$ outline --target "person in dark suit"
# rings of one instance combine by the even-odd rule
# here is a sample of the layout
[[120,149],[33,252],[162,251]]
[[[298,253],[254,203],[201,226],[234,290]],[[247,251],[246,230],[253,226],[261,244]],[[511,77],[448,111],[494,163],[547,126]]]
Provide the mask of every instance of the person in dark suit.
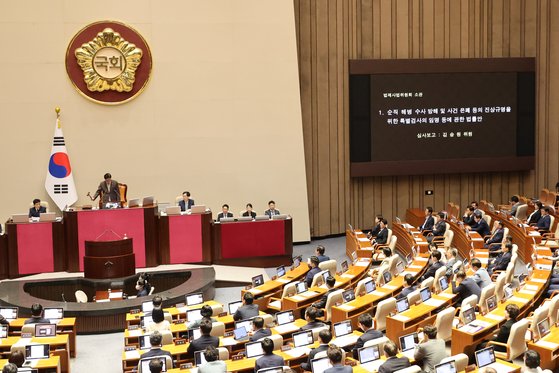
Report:
[[263,318],[258,316],[258,317],[253,318],[252,322],[253,326],[253,332],[249,339],[252,342],[256,341],[265,337],[267,337],[271,335],[272,334],[270,330],[270,329],[264,327],[264,320]]
[[373,239],[372,243],[375,244],[386,244],[388,240],[388,231],[387,224],[388,224],[387,220],[383,218],[380,222],[380,230],[375,239]]
[[410,362],[408,358],[404,356],[402,357],[397,357],[398,349],[396,345],[393,341],[390,340],[385,343],[383,348],[386,359],[385,363],[379,366],[378,373],[391,373],[398,370],[406,368],[410,366]]
[[321,245],[318,245],[315,251],[316,255],[319,260],[319,263],[329,260],[330,260],[330,257],[325,255],[325,247]]
[[538,200],[535,204],[535,210],[533,214],[532,213],[527,223],[528,225],[532,225],[537,224],[542,215],[542,211],[541,211],[543,207],[542,203],[539,201]]
[[306,308],[304,317],[307,322],[308,323],[300,328],[301,331],[314,329],[324,327],[327,325],[319,321],[317,321],[318,313],[318,309],[312,305]]
[[434,217],[432,215],[433,211],[433,207],[427,207],[425,210],[425,220],[424,222],[419,228],[420,231],[425,234],[428,233],[424,231],[432,231],[435,223]]
[[140,356],[142,359],[147,358],[159,356],[169,356],[172,362],[172,356],[170,352],[165,350],[161,350],[162,337],[161,333],[155,330],[150,336],[150,341],[151,349]]
[[256,212],[253,211],[253,207],[251,203],[247,203],[246,207],[246,211],[242,214],[243,217],[247,217],[249,216],[253,218],[253,220],[256,216],[257,215]]
[[333,367],[328,369],[324,370],[324,373],[352,373],[352,367],[343,365],[342,360],[343,356],[341,348],[335,345],[330,345],[327,351],[327,355]]
[[310,256],[309,263],[310,269],[307,273],[305,279],[307,286],[307,287],[311,287],[314,276],[321,271],[319,267],[318,268],[319,261],[318,257],[314,256]]
[[382,215],[377,215],[375,219],[374,226],[374,227],[367,235],[368,238],[371,239],[377,236],[381,229],[380,222],[382,221],[383,217]]
[[484,247],[488,249],[490,250],[488,251],[495,251],[500,249],[500,245],[496,245],[502,243],[504,236],[504,225],[502,221],[498,221],[497,223],[497,227],[490,237],[486,238]]
[[39,199],[34,199],[33,201],[33,205],[34,206],[29,209],[29,215],[28,213],[29,218],[36,217],[34,218],[39,218],[41,213],[46,213],[46,207],[42,206],[41,205],[41,200]]
[[227,204],[223,204],[222,207],[222,212],[218,214],[217,219],[217,221],[219,221],[223,218],[229,218],[233,217],[233,215],[230,211],[229,213],[229,205]]
[[234,321],[246,320],[259,315],[259,308],[257,304],[253,304],[254,298],[253,294],[247,291],[243,296],[243,305],[239,307],[233,316]]
[[433,239],[435,237],[440,237],[444,236],[446,229],[445,215],[443,212],[439,212],[437,216],[437,220],[434,226],[432,231],[432,235],[428,235],[426,240],[430,243]]
[[416,286],[413,286],[414,280],[413,276],[409,273],[404,276],[403,285],[403,290],[397,295],[396,299],[401,299],[407,297],[407,295],[416,290]]
[[371,314],[367,313],[362,313],[358,319],[358,323],[359,327],[363,330],[363,334],[357,339],[355,346],[353,350],[353,355],[355,359],[358,359],[358,350],[364,346],[365,342],[375,339],[383,337],[383,333],[372,328],[373,320]]
[[443,266],[443,265],[440,261],[442,256],[440,252],[441,251],[435,250],[433,252],[432,250],[430,257],[431,263],[429,267],[427,269],[424,275],[421,277],[420,282],[430,277],[434,277],[437,270]]
[[271,217],[274,215],[280,215],[280,211],[275,209],[275,202],[272,200],[268,202],[269,209],[264,212],[264,214],[270,217]]
[[487,270],[491,276],[496,269],[502,271],[506,269],[511,260],[512,256],[511,250],[512,250],[512,243],[508,243],[503,246],[502,252],[492,263],[488,265]]
[[511,213],[510,211],[511,216],[516,216],[516,213],[518,208],[521,204],[519,200],[518,196],[514,195],[516,196],[512,196],[510,200],[511,202]]
[[43,318],[43,309],[42,305],[38,303],[34,303],[31,307],[31,311],[32,315],[30,319],[25,320],[24,324],[29,324],[50,323],[50,320]]
[[336,280],[333,276],[328,276],[326,280],[326,285],[328,289],[328,291],[322,295],[322,297],[316,302],[312,304],[318,311],[318,316],[323,316],[324,314],[324,309],[326,305],[327,301],[329,295],[337,289],[334,289],[334,288]]
[[[502,325],[497,334],[492,340],[496,342],[507,344],[509,336],[511,331],[512,325],[516,322],[520,312],[519,307],[515,304],[510,303],[505,308],[505,323]],[[506,347],[498,345],[493,345],[495,351],[506,352]]]
[[219,347],[219,338],[214,336],[210,335],[212,328],[212,322],[207,319],[203,319],[200,324],[200,330],[202,335],[197,339],[193,340],[188,347],[187,352],[187,357],[192,358],[195,351],[200,351],[204,350],[209,346]]
[[186,191],[182,193],[182,198],[183,198],[180,202],[179,200],[179,205],[181,209],[181,211],[185,211],[191,209],[194,204],[195,206],[195,201],[189,197],[191,196],[190,192]]
[[262,349],[265,354],[256,360],[254,369],[255,373],[259,370],[265,368],[283,366],[285,365],[284,358],[273,353],[274,345],[273,341],[269,338],[265,338],[262,342]]
[[462,219],[464,223],[465,224],[469,226],[473,225],[475,222],[474,217],[474,213],[475,209],[473,206],[469,206],[466,210],[465,214],[464,214]]
[[540,219],[539,219],[537,223],[537,227],[538,231],[549,231],[551,228],[551,219],[550,214],[551,210],[549,207],[545,207],[542,211],[542,215]]
[[485,220],[483,219],[481,214],[475,214],[474,217],[474,224],[470,226],[470,230],[473,231],[477,232],[479,235],[483,237],[490,234],[490,228]]
[[458,294],[455,298],[456,303],[459,304],[465,299],[473,294],[477,296],[479,302],[481,290],[473,278],[466,277],[466,273],[461,269],[455,276],[455,280],[451,281],[452,290],[453,294]]
[[442,360],[448,356],[446,349],[445,340],[437,338],[437,328],[432,325],[425,325],[423,330],[424,332],[424,339],[416,346],[414,354],[414,360],[422,365],[423,372],[428,373],[435,373],[435,365],[439,364]]
[[112,176],[109,172],[104,175],[104,181],[101,182],[98,187],[97,190],[92,198],[94,200],[100,195],[102,195],[102,201],[103,205],[109,202],[116,203],[120,202],[120,193],[117,180],[112,180]]
[[328,345],[332,339],[332,333],[329,329],[325,329],[320,331],[318,336],[319,340],[319,346],[311,350],[309,353],[307,362],[303,362],[300,366],[303,370],[307,371],[311,371],[311,362],[319,352],[326,351],[328,350]]

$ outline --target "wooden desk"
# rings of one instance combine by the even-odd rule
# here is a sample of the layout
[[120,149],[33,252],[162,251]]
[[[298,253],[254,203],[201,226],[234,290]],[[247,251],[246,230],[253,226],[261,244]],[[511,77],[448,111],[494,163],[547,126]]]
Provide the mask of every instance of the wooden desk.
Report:
[[373,247],[370,240],[367,237],[361,230],[355,230],[352,233],[350,230],[346,230],[346,255],[350,258],[352,258],[352,253],[356,252],[358,258],[371,258],[374,251]]
[[473,249],[475,250],[483,248],[484,244],[483,238],[477,232],[473,231],[466,231],[463,226],[456,222],[448,221],[451,229],[454,233],[453,246],[457,248],[460,256],[465,259],[470,257],[470,250]]
[[111,291],[105,290],[100,290],[96,291],[95,296],[95,302],[123,300],[123,290],[121,289],[111,289]]
[[159,264],[165,264],[192,263],[211,263],[212,259],[211,254],[211,232],[212,212],[201,214],[191,214],[167,216],[162,214],[159,220]]
[[[191,306],[185,306],[180,308],[174,307],[164,308],[164,312],[170,314],[173,320],[184,319],[186,315],[187,310],[198,309],[205,305],[214,306],[221,305],[220,303],[212,300],[197,305]],[[127,313],[126,316],[126,324],[128,329],[132,325],[140,325],[140,319],[144,315],[143,311],[135,314]],[[148,301],[148,299],[145,300]]]
[[260,297],[271,296],[280,297],[282,293],[283,287],[287,284],[291,282],[297,281],[304,277],[309,270],[308,265],[303,261],[297,268],[291,269],[288,267],[285,268],[288,270],[285,275],[281,277],[274,280],[268,280],[263,284],[257,287],[248,290],[242,289],[241,292],[241,297],[247,292],[251,293],[255,296]]
[[528,349],[536,351],[540,354],[541,362],[540,367],[543,369],[549,369],[555,371],[559,366],[559,328],[555,325],[553,325],[550,330],[550,333],[542,339],[535,342],[531,340],[528,344]]
[[425,219],[425,210],[420,208],[410,208],[406,210],[406,214],[405,218],[408,223],[415,227],[419,227],[424,223]]
[[[66,333],[52,337],[33,337],[29,339],[29,343],[49,344],[50,351],[58,351],[55,353],[59,354],[64,361],[60,362],[60,366],[68,367],[68,371],[61,370],[63,371],[60,373],[68,373],[70,365],[69,364],[69,337]],[[5,354],[9,353],[13,345],[17,344],[22,342],[22,338],[15,336],[10,336],[0,340],[0,353]]]
[[[59,356],[51,356],[47,359],[42,359],[38,360],[36,365],[31,368],[37,369],[39,373],[48,373],[54,371],[57,373],[61,373],[60,358]],[[0,359],[0,365],[2,367],[8,363],[8,359]]]
[[[70,346],[70,355],[73,359],[77,356],[76,343],[76,317],[64,317],[57,325],[57,334],[61,334],[68,335]],[[21,335],[21,330],[26,318],[19,318],[10,322],[9,329],[10,335],[19,336]]]
[[392,229],[394,234],[396,235],[398,239],[396,243],[396,248],[404,257],[412,252],[412,248],[417,248],[417,253],[426,253],[428,250],[428,243],[425,237],[421,233],[421,232],[410,224],[406,223],[393,223]]

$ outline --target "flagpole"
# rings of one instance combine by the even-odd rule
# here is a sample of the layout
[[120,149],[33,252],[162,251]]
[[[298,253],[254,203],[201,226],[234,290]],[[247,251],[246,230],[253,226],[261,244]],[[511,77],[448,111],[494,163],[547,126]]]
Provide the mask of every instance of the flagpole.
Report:
[[60,124],[59,120],[60,116],[60,111],[61,111],[60,107],[56,107],[55,110],[57,117],[57,125],[59,129],[61,127]]

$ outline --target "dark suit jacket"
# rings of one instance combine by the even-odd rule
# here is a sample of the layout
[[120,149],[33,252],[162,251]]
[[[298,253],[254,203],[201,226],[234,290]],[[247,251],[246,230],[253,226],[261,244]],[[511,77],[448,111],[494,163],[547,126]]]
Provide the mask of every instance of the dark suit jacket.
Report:
[[[152,347],[150,350],[141,355],[141,359],[149,358],[159,356],[169,356],[171,359],[171,363],[173,360],[172,355],[170,352],[157,347]],[[173,366],[170,367],[173,368]],[[169,369],[169,367],[166,368]]]
[[311,371],[311,362],[315,357],[317,353],[328,350],[328,345],[326,344],[321,344],[316,348],[311,350],[309,353],[307,362],[301,363],[301,368],[306,371]]
[[[254,218],[258,215],[253,211],[251,213],[250,211],[250,215],[253,219]],[[249,212],[247,211],[245,211],[242,215],[243,217],[247,217],[249,216]]]
[[372,328],[362,334],[358,339],[353,350],[353,357],[358,360],[358,349],[362,348],[367,341],[383,337],[383,333]]
[[[494,341],[507,344],[506,343],[508,342],[508,338],[510,334],[512,326],[515,322],[514,320],[510,319],[503,324],[499,330],[498,334],[494,339]],[[499,351],[505,352],[507,348],[500,346],[494,345],[494,350]]]
[[388,230],[385,226],[385,228],[381,230],[378,234],[375,239],[375,243],[380,244],[386,244],[388,239]]
[[319,267],[318,266],[314,268],[312,268],[310,269],[305,278],[308,288],[309,287],[313,284],[312,283],[314,275],[315,275],[321,271]]
[[427,217],[423,224],[420,228],[420,230],[432,230],[434,225],[434,220],[433,216],[428,216],[430,217]]
[[188,347],[187,351],[187,355],[190,359],[194,356],[194,352],[204,350],[209,346],[219,347],[219,338],[214,336],[206,335],[202,335],[197,339],[193,340]]
[[435,225],[432,232],[434,236],[443,236],[446,230],[446,223],[444,220],[440,219]]
[[327,325],[319,321],[312,321],[308,323],[300,328],[301,331],[314,329],[319,328],[326,326]]
[[510,262],[512,255],[510,251],[509,252],[505,252],[500,255],[500,256],[496,258],[493,266],[493,270],[506,270],[507,267]]
[[529,221],[528,222],[529,226],[531,224],[535,224],[538,222],[542,215],[541,214],[541,210],[538,209],[538,210],[534,212],[531,216]]
[[468,277],[463,280],[458,286],[455,281],[451,281],[452,289],[453,294],[458,294],[455,300],[459,305],[464,299],[473,294],[477,296],[479,301],[481,293],[481,289],[477,284],[472,278]]
[[252,304],[248,305],[249,304],[239,307],[233,316],[233,319],[236,321],[249,319],[253,317],[258,316],[259,312],[259,309],[257,304]]
[[317,258],[319,259],[319,263],[329,260],[330,260],[330,257],[325,255],[318,255]]
[[96,192],[93,197],[94,199],[98,197],[102,191],[103,195],[102,203],[113,202],[120,202],[120,192],[118,186],[118,182],[114,180],[111,180],[110,187],[110,192],[107,186],[107,184],[104,180],[100,183]]
[[181,209],[181,211],[186,211],[187,209],[191,209],[194,204],[195,206],[195,202],[193,199],[189,199],[188,202],[187,206],[185,206],[185,202],[186,202],[184,199],[179,201],[179,205]]
[[50,322],[50,320],[40,317],[33,317],[32,315],[32,317],[24,321],[24,324],[42,324],[44,323],[49,324]]
[[463,218],[463,222],[466,224],[471,226],[471,225],[475,224],[474,215],[475,214],[470,214],[472,215],[468,215],[464,217]]
[[331,288],[333,289],[329,289],[326,293],[325,292],[322,296],[317,302],[313,303],[316,308],[321,309],[325,308],[328,297],[332,292],[338,290],[334,288]]
[[406,297],[407,297],[407,295],[416,290],[416,287],[414,286],[409,286],[411,287],[406,287],[397,295],[396,299],[402,299]]
[[443,264],[439,261],[437,261],[428,267],[428,268],[423,276],[423,280],[424,279],[431,277],[434,277],[437,270],[443,266]]
[[340,364],[336,365],[335,365],[331,368],[326,369],[323,373],[352,373],[353,371],[352,367]]
[[544,215],[538,220],[537,224],[537,228],[541,230],[545,230],[549,231],[551,227],[550,228],[551,219],[549,215]]
[[376,237],[380,231],[380,224],[377,224],[371,231],[371,235],[372,237]]
[[379,368],[378,373],[391,373],[398,370],[406,368],[410,366],[410,363],[408,358],[404,356],[405,357],[391,357],[387,359],[385,363],[381,364]]
[[475,223],[471,226],[471,230],[474,231],[478,232],[482,237],[490,234],[491,232],[489,227],[486,221],[482,218],[478,223]]
[[31,207],[29,210],[29,215],[27,215],[31,218],[32,217],[40,217],[41,212],[42,213],[46,213],[46,209],[44,206],[40,206],[39,210],[38,211],[35,207]]
[[283,357],[276,355],[272,353],[272,354],[268,355],[264,355],[256,360],[254,370],[256,372],[261,369],[266,368],[273,367],[284,366],[285,364]]
[[504,228],[500,229],[496,229],[498,230],[486,241],[487,246],[493,243],[501,243],[503,239],[504,233]]
[[276,209],[272,210],[269,209],[265,211],[264,214],[271,217],[273,215],[280,215],[280,211]]
[[223,218],[226,217],[230,218],[228,217],[233,217],[233,213],[229,212],[228,211],[226,216],[225,217],[223,211],[222,213],[219,213],[217,217],[217,221],[219,221]]
[[271,335],[272,334],[270,329],[264,328],[256,331],[249,339],[251,342],[259,340],[259,339],[267,337]]

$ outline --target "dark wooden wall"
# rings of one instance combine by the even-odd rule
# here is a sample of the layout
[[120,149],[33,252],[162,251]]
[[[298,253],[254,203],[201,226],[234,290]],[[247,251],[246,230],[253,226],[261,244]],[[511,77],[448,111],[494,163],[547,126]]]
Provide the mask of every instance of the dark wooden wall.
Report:
[[[536,197],[541,187],[553,187],[558,180],[559,130],[559,1],[553,0],[294,0],[298,45],[301,95],[310,216],[311,236],[317,237],[344,232],[347,223],[364,228],[369,228],[375,214],[382,213],[390,220],[397,216],[403,217],[406,208],[430,206],[442,210],[448,201],[459,203],[462,209],[473,199],[484,199],[503,204],[513,193]],[[349,178],[348,67],[348,59],[469,58],[480,57],[537,57],[537,127],[536,145],[537,169],[533,172],[496,173],[355,178]],[[425,189],[434,189],[434,196],[424,196]]]

